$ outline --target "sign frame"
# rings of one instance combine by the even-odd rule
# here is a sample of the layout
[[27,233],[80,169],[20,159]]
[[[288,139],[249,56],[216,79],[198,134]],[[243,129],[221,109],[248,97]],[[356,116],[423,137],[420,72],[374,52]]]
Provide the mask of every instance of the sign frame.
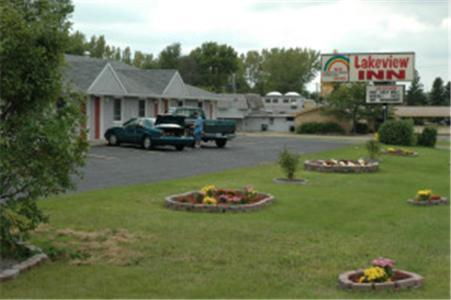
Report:
[[[389,85],[367,85],[365,91],[365,103],[370,105],[375,104],[381,104],[385,105],[392,104],[402,104],[404,101],[405,89],[405,85],[398,85],[393,84]],[[392,89],[398,92],[399,94],[399,100],[395,101],[389,101],[379,98],[379,101],[369,101],[370,97],[371,89],[372,91],[373,89],[376,94],[378,89],[384,89],[384,88],[388,90],[388,89]]]
[[[321,67],[320,76],[321,74],[320,83],[330,83],[361,82],[367,83],[370,82],[385,82],[390,81],[411,82],[415,76],[415,72],[416,56],[415,52],[411,51],[407,52],[363,52],[323,53],[320,57]],[[401,69],[406,71],[406,76],[410,79],[387,78],[379,79],[375,78],[358,80],[351,78],[360,70],[355,70],[353,63],[353,59],[357,56],[366,56],[371,60],[370,56],[411,56],[412,58],[411,62],[409,62],[408,67]],[[334,63],[340,63],[340,58],[342,58],[342,63],[337,66],[336,72],[329,70]],[[388,66],[386,67],[382,67],[368,71],[375,73],[375,70],[381,71],[384,70],[389,70]],[[347,74],[345,74],[345,68],[347,68]],[[397,69],[400,67],[391,67]],[[382,58],[374,58],[377,59],[384,59]],[[388,60],[386,64],[389,64]],[[376,77],[376,74],[372,75]],[[333,78],[335,74],[336,78]],[[391,64],[395,62],[390,62]],[[327,66],[327,71],[325,70]]]

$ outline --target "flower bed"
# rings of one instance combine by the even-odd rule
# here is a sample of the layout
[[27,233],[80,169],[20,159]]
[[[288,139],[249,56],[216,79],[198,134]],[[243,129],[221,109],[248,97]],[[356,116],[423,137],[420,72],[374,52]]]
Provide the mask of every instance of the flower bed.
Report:
[[394,261],[390,259],[379,258],[372,261],[373,266],[364,270],[349,271],[339,275],[339,286],[344,289],[353,290],[373,290],[396,289],[416,288],[422,285],[423,281],[423,277],[415,273],[402,270],[394,269]]
[[447,198],[437,195],[432,194],[432,190],[428,189],[424,189],[426,190],[421,190],[417,191],[416,197],[413,199],[409,199],[406,201],[410,204],[420,206],[430,206],[442,204],[448,204],[449,202]]
[[399,148],[394,148],[390,147],[390,148],[382,150],[383,155],[384,154],[398,156],[402,156],[413,157],[418,155],[417,152],[412,151],[410,150]]
[[210,185],[203,188],[199,191],[193,191],[181,194],[169,196],[165,200],[165,206],[170,209],[191,211],[208,212],[242,212],[258,210],[270,204],[274,199],[272,195],[257,192],[251,187],[247,187],[242,190],[218,189],[214,186]]
[[329,172],[352,173],[374,172],[378,171],[379,165],[378,161],[362,160],[364,159],[354,160],[340,160],[331,159],[327,160],[308,160],[304,162],[304,167],[306,170],[324,172]]

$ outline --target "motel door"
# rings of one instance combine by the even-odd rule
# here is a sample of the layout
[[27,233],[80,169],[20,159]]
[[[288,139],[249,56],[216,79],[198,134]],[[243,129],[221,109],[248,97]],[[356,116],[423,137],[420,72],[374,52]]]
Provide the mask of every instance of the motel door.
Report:
[[100,97],[96,97],[98,96],[94,97],[94,138],[96,139],[100,139],[101,123],[101,106]]

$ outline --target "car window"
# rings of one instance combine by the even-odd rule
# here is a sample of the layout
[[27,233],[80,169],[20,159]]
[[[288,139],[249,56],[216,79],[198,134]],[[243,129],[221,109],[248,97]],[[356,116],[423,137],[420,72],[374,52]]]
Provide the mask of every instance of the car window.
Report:
[[134,118],[131,119],[125,123],[124,124],[123,126],[126,127],[133,126],[137,124],[138,123],[138,119]]
[[144,127],[148,128],[152,128],[154,126],[154,122],[150,119],[144,119],[143,124]]

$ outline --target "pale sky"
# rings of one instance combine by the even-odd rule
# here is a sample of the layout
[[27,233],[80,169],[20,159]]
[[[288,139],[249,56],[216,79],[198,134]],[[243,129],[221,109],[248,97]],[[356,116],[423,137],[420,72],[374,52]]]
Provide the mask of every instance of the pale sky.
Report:
[[[377,1],[361,0],[314,1],[199,0],[74,0],[75,10],[72,18],[73,29],[82,31],[88,38],[92,35],[104,35],[108,44],[121,47],[131,46],[132,51],[138,50],[156,55],[170,43],[181,42],[183,54],[187,54],[194,48],[207,41],[213,41],[230,45],[239,53],[266,48],[281,47],[309,47],[324,53],[329,53],[336,49],[341,52],[387,52],[412,51],[416,53],[416,66],[427,91],[435,77],[439,76],[446,81],[450,80],[449,51],[449,31],[451,24],[448,1],[444,0]],[[315,83],[320,81],[318,76],[308,87],[312,92],[315,88]]]

